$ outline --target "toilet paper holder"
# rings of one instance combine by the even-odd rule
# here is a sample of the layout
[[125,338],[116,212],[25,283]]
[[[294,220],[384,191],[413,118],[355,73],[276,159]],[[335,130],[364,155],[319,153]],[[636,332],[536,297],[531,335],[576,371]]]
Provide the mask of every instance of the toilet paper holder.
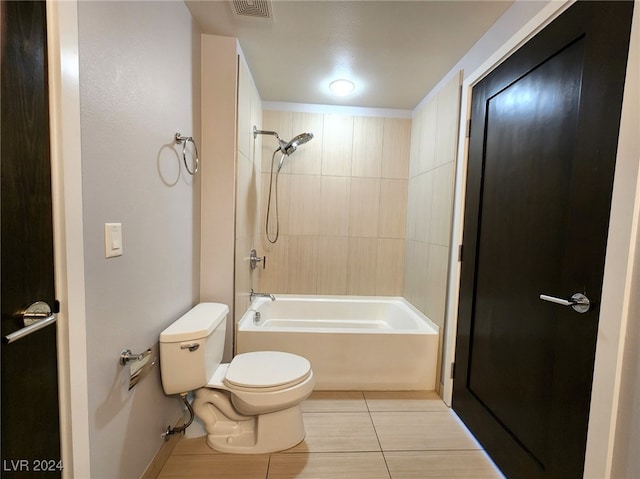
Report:
[[149,349],[144,352],[140,354],[133,354],[130,349],[126,349],[121,352],[119,358],[120,365],[125,366],[131,361],[139,361],[143,359],[151,353],[151,349]]
[[150,370],[156,363],[156,357],[151,358],[152,349],[150,348],[140,354],[133,354],[131,350],[127,349],[123,350],[120,354],[119,363],[123,366],[129,365],[129,373],[130,373],[128,390],[130,390],[147,375]]

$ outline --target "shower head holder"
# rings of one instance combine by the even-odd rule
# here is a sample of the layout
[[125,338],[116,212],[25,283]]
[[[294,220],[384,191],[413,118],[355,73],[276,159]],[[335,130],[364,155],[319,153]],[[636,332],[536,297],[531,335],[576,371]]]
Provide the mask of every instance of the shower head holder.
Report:
[[262,130],[258,130],[254,124],[253,131],[253,136],[255,140],[259,134],[264,135],[270,135],[274,136],[280,141],[282,141],[276,131]]

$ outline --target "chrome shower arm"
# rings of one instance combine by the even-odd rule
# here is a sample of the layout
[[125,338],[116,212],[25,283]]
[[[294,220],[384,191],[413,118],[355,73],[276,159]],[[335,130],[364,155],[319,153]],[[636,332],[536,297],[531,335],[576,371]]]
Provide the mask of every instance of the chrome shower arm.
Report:
[[280,141],[281,141],[279,136],[277,132],[273,131],[265,130],[258,130],[255,125],[253,128],[253,134],[254,140],[259,134],[264,135],[270,135],[274,136]]

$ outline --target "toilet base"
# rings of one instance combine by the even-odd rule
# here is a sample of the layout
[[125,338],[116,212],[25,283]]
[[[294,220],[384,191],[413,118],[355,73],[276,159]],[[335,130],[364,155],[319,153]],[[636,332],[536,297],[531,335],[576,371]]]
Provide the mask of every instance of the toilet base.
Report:
[[305,432],[300,405],[283,410],[256,416],[244,421],[218,421],[207,436],[207,443],[211,448],[220,452],[242,454],[259,454],[276,452],[291,448],[300,443],[305,438]]

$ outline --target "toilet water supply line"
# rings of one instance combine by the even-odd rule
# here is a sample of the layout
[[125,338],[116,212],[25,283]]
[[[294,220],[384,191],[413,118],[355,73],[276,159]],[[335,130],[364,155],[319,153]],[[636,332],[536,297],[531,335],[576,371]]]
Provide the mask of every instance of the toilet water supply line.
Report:
[[189,402],[187,398],[188,393],[181,393],[180,395],[184,403],[189,411],[190,416],[187,422],[181,426],[174,428],[172,426],[168,426],[167,430],[161,435],[167,441],[169,440],[169,436],[178,433],[182,433],[190,426],[194,419],[194,412],[193,408]]

